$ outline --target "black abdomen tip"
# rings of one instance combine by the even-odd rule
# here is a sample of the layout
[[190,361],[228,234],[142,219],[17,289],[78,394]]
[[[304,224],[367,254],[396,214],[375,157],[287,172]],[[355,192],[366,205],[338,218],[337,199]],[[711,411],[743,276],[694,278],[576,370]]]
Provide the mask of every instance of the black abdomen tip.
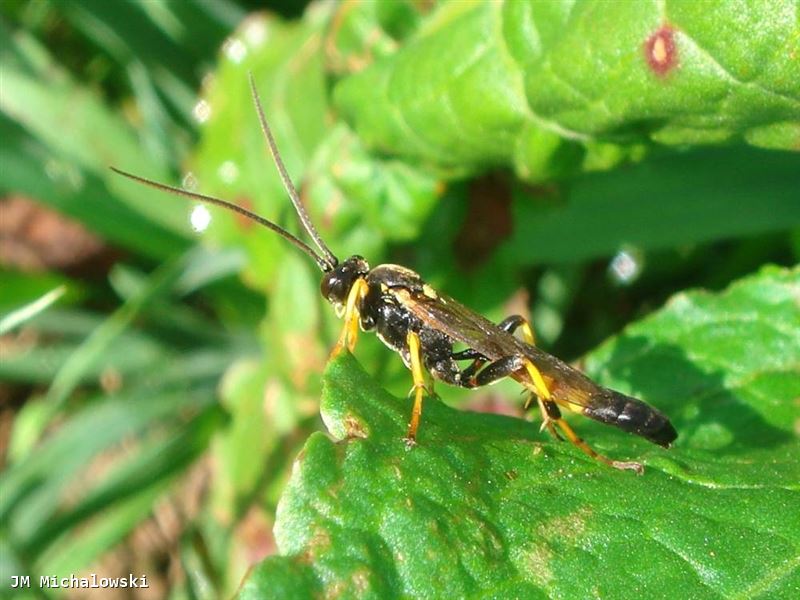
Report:
[[677,437],[677,433],[667,417],[658,410],[635,398],[610,390],[603,390],[602,394],[592,395],[591,402],[594,406],[584,409],[583,414],[600,422],[615,426],[627,432],[635,434],[664,447],[668,447]]

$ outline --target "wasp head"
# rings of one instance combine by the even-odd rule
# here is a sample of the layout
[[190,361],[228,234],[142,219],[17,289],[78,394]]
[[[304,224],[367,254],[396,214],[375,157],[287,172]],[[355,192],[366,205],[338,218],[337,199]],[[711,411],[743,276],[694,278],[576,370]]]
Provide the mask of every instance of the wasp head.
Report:
[[365,276],[369,272],[370,268],[366,260],[362,256],[354,255],[347,259],[332,270],[324,275],[320,287],[321,293],[327,300],[335,306],[341,306],[346,302],[349,292],[356,280]]

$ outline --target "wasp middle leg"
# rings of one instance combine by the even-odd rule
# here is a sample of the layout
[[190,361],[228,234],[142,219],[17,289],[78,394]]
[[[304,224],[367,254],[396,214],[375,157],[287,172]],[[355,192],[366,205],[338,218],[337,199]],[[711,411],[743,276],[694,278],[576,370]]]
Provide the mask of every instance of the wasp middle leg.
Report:
[[[535,335],[531,323],[524,317],[520,315],[512,315],[499,322],[497,327],[508,333],[513,335],[517,329],[522,329],[523,340],[530,345],[535,345]],[[451,358],[456,361],[473,359],[473,363],[461,371],[461,378],[467,380],[471,379],[489,360],[474,349],[469,349],[451,354]]]

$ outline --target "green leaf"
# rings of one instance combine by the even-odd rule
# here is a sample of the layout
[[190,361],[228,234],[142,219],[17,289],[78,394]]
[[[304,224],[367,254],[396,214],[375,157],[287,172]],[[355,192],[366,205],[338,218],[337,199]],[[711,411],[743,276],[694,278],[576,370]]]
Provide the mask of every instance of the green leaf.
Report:
[[454,175],[484,170],[489,166],[512,166],[521,178],[538,181],[583,169],[603,169],[639,155],[650,145],[716,144],[740,140],[772,148],[797,149],[800,118],[800,29],[795,2],[697,3],[587,2],[517,2],[447,3],[397,52],[338,84],[335,103],[368,146],[452,170]]
[[391,397],[347,355],[329,364],[321,411],[332,438],[314,433],[296,460],[293,477],[279,505],[275,533],[281,555],[261,563],[243,589],[245,599],[277,589],[363,597],[662,597],[666,589],[680,597],[790,597],[797,586],[800,567],[800,443],[798,439],[800,383],[800,271],[769,267],[717,294],[694,292],[677,295],[659,312],[629,328],[588,357],[588,371],[601,382],[635,394],[669,414],[681,436],[670,451],[583,419],[575,425],[596,448],[616,458],[636,457],[648,466],[643,477],[606,468],[567,444],[547,439],[533,424],[503,416],[456,411],[433,399],[427,399],[417,446],[409,450],[403,440],[410,407],[408,400]]
[[441,195],[441,190],[436,179],[399,160],[382,160],[369,154],[355,135],[346,127],[340,126],[332,129],[317,148],[314,159],[308,167],[306,187],[310,205],[328,222],[332,221],[329,226],[330,235],[339,241],[338,246],[351,252],[354,247],[365,256],[375,257],[383,255],[387,243],[409,241],[419,235],[420,229]]
[[261,600],[264,596],[265,590],[269,590],[270,597],[286,600],[303,600],[310,598],[320,597],[321,587],[310,566],[298,561],[283,557],[274,557],[259,564],[252,572],[243,585],[238,596],[239,600]]
[[420,18],[427,8],[410,0],[396,0],[392,2],[364,2],[338,5],[336,13],[331,20],[331,26],[325,40],[326,66],[331,72],[340,73],[357,72],[375,59],[391,55],[418,26]]
[[520,194],[514,206],[514,232],[500,250],[501,258],[512,264],[571,263],[612,255],[625,246],[643,250],[655,250],[790,229],[800,226],[800,203],[797,198],[800,187],[800,161],[796,155],[740,147],[707,149],[661,157],[627,168],[575,177],[566,188],[563,199],[538,198]]

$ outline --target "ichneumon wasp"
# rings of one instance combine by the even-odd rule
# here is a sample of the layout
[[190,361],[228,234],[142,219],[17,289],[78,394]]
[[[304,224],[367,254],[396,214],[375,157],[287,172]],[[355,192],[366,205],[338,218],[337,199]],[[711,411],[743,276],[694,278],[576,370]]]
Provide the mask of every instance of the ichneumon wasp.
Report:
[[[372,268],[362,256],[354,255],[340,262],[327,246],[312,223],[286,170],[264,113],[254,80],[250,74],[249,83],[259,122],[276,167],[304,229],[314,242],[316,249],[274,223],[239,206],[220,199],[152,181],[111,167],[116,173],[156,189],[232,210],[274,231],[313,259],[322,271],[321,292],[344,320],[342,332],[332,352],[334,356],[344,349],[354,350],[359,329],[375,332],[384,344],[398,353],[412,373],[414,401],[406,440],[415,444],[426,386],[425,372],[445,383],[466,388],[485,386],[506,377],[516,379],[530,394],[526,407],[536,401],[543,418],[542,426],[558,439],[565,438],[589,456],[613,467],[643,472],[641,463],[612,460],[595,451],[579,437],[562,417],[561,409],[577,413],[637,435],[666,448],[678,437],[675,429],[663,413],[637,399],[598,385],[570,365],[536,347],[531,326],[522,316],[513,316],[495,324],[426,284],[416,272],[398,265],[385,264]],[[465,350],[454,351],[456,343],[467,345]],[[513,334],[521,330],[522,340]]]

